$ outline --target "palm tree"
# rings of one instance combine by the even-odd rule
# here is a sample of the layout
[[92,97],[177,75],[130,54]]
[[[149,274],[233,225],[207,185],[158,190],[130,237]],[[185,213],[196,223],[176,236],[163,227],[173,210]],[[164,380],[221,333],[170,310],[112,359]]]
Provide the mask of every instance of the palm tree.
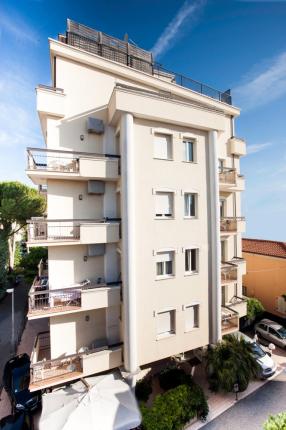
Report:
[[239,391],[244,391],[247,387],[250,380],[258,376],[259,367],[255,359],[252,354],[251,345],[243,339],[232,335],[224,336],[224,339],[215,346],[210,347],[207,354],[207,370],[208,378],[211,390],[216,391],[223,390],[221,391],[231,392],[234,388],[234,384],[238,384]]

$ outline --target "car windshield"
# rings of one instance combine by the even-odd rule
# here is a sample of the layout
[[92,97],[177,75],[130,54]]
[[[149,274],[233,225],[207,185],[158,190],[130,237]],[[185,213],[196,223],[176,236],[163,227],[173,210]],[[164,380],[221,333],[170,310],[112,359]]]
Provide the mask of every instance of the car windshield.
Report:
[[260,358],[264,357],[266,353],[265,353],[259,345],[255,342],[254,341],[251,345],[253,354],[255,358]]
[[282,327],[277,330],[280,335],[283,339],[286,339],[286,329],[283,327]]
[[25,366],[13,369],[12,374],[12,386],[13,390],[15,393],[28,389],[29,385],[29,378],[30,380],[29,373],[29,364]]

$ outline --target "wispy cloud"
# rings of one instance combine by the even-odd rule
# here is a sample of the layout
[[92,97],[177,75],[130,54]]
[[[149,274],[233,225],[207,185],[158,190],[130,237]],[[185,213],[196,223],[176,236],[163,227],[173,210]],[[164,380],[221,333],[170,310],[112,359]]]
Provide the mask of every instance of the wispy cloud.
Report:
[[283,52],[270,61],[265,68],[254,75],[247,77],[245,82],[234,89],[233,92],[235,102],[245,110],[250,110],[267,104],[286,95],[286,52]]
[[13,36],[16,41],[21,43],[28,42],[33,44],[37,44],[39,40],[39,37],[36,31],[24,21],[22,17],[16,15],[14,11],[10,14],[0,9],[0,38],[1,34],[6,32]]
[[273,145],[272,142],[268,142],[264,143],[248,145],[247,148],[247,153],[248,155],[257,153],[262,151]]
[[208,0],[186,0],[178,11],[177,13],[164,30],[156,42],[151,50],[155,58],[160,56],[168,50],[175,44],[176,40],[180,37],[183,30],[185,24],[188,22],[188,31],[193,26],[194,26],[207,1]]
[[32,73],[17,63],[9,62],[5,62],[5,64],[1,64],[0,73],[0,147],[8,147],[12,150],[19,146],[35,146],[42,140],[39,132],[35,104],[35,93]]

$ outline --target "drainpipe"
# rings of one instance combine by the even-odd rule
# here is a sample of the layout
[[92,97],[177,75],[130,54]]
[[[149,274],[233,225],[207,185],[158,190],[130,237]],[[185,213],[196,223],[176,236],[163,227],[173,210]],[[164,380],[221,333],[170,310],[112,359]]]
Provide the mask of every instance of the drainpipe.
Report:
[[120,134],[121,156],[121,173],[122,187],[121,191],[122,195],[121,203],[122,213],[122,265],[123,287],[124,321],[124,366],[127,372],[131,374],[129,378],[133,386],[134,380],[133,375],[138,369],[137,346],[137,324],[136,301],[136,285],[135,270],[136,264],[135,260],[136,252],[135,239],[136,241],[135,226],[135,160],[133,130],[133,116],[129,113],[122,113],[121,120]]
[[210,220],[211,256],[210,260],[211,268],[210,274],[211,290],[211,309],[212,321],[210,335],[210,339],[211,343],[216,343],[221,337],[221,291],[220,268],[220,257],[221,253],[220,246],[220,221],[219,198],[218,164],[217,147],[217,131],[211,129],[208,136],[209,139],[208,146],[210,185]]

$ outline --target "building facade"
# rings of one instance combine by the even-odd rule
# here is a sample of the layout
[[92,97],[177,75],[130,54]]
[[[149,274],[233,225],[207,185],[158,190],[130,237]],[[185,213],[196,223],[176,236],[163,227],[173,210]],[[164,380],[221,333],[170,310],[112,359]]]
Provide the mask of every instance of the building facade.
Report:
[[243,285],[245,296],[252,297],[259,299],[267,312],[282,317],[286,317],[286,244],[283,242],[266,240],[252,239],[245,238],[243,241],[243,257],[247,263],[247,272],[243,279]]
[[47,188],[47,218],[29,220],[28,246],[48,246],[49,289],[37,291],[38,285],[33,285],[30,295],[29,319],[49,318],[49,332],[38,336],[32,360],[32,389],[49,386],[71,379],[120,367],[132,376],[141,368],[159,360],[193,351],[218,340],[224,334],[238,330],[240,317],[246,315],[246,303],[242,296],[242,276],[245,272],[245,263],[241,256],[241,233],[246,225],[241,213],[240,195],[244,188],[244,178],[240,173],[240,156],[245,155],[245,142],[235,136],[234,121],[240,111],[231,104],[230,92],[222,93],[190,79],[165,70],[155,64],[150,53],[132,45],[68,20],[68,31],[57,40],[49,39],[52,77],[52,87],[41,86],[37,88],[37,106],[46,148],[28,148],[27,174],[34,183]]

